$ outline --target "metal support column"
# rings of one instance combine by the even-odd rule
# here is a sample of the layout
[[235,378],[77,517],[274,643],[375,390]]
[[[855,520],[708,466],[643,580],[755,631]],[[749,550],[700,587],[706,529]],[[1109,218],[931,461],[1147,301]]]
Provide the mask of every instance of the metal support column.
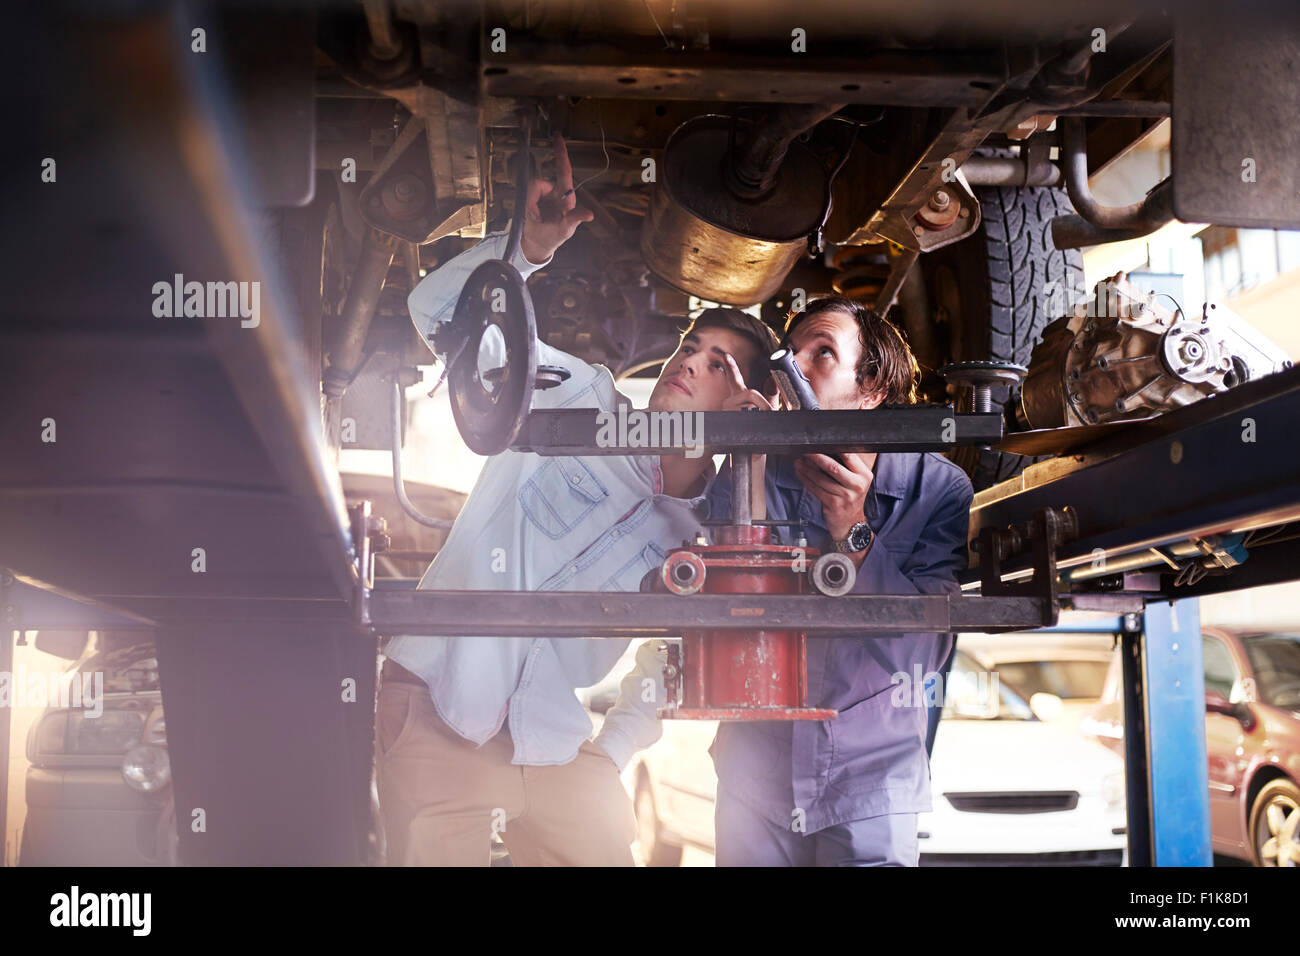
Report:
[[[12,707],[0,707],[0,866],[7,865],[7,851],[9,780],[11,717]],[[13,630],[7,623],[0,622],[0,673],[12,674],[14,644],[18,631]]]
[[1125,742],[1130,865],[1136,866],[1208,866],[1212,864],[1210,834],[1203,667],[1198,601],[1149,603],[1141,621],[1136,615],[1125,615],[1123,642]]

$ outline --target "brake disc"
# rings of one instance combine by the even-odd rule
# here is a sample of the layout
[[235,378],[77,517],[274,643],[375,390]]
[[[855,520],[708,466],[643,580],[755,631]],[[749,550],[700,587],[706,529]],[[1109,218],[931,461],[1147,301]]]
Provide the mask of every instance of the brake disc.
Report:
[[501,453],[515,441],[529,413],[537,368],[536,325],[532,298],[518,269],[504,260],[491,260],[477,267],[467,280],[453,314],[451,334],[466,344],[447,374],[453,416],[462,439],[473,452],[484,456]]

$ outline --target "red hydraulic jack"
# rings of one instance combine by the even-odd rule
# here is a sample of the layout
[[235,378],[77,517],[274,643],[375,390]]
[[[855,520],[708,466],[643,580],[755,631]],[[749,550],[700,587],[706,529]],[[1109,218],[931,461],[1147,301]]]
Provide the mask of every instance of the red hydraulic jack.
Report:
[[[822,720],[836,718],[836,710],[807,707],[806,632],[765,630],[758,626],[744,630],[684,630],[680,655],[677,646],[669,644],[665,683],[669,705],[659,710],[660,717],[740,721],[763,720]],[[773,543],[770,526],[753,523],[751,500],[752,458],[747,454],[731,455],[733,486],[733,523],[716,528],[715,543],[671,550],[661,569],[661,584],[673,594],[800,594],[817,592],[829,598],[845,594],[852,589],[857,572],[851,560],[841,554],[821,554],[802,545],[790,546]]]

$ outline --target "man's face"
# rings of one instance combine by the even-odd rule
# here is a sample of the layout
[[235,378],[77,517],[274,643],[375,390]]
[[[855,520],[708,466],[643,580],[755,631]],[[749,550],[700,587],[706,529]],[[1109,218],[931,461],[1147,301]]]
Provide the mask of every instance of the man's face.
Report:
[[869,409],[879,406],[885,396],[857,383],[856,366],[861,356],[861,342],[856,319],[839,309],[831,309],[801,321],[791,333],[788,344],[800,369],[808,379],[821,407],[825,409]]
[[723,402],[732,392],[732,377],[725,358],[729,353],[743,371],[758,357],[757,348],[742,334],[725,328],[705,327],[687,334],[672,357],[665,364],[649,399],[649,409],[656,411],[705,411],[720,410]]

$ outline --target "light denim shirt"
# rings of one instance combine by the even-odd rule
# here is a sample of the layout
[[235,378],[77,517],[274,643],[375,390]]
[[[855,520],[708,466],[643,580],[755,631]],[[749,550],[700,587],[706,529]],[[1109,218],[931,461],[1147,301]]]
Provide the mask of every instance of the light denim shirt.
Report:
[[[808,637],[807,644],[808,706],[837,708],[838,718],[827,721],[722,722],[711,750],[720,787],[780,827],[790,827],[798,819],[807,834],[840,823],[890,813],[930,811],[929,765],[926,750],[927,712],[924,693],[906,693],[895,675],[906,675],[907,682],[937,671],[953,647],[950,634],[908,633],[895,636]],[[935,453],[882,453],[878,457],[864,515],[877,536],[856,577],[854,594],[958,594],[957,573],[965,567],[972,486],[961,468]],[[765,475],[768,518],[801,520],[810,546],[825,552],[833,549],[820,503],[799,481],[790,458],[769,458]],[[658,739],[661,730],[653,724],[653,706],[642,703],[641,683],[654,677],[665,660],[648,641],[638,650],[636,667],[622,682],[619,700],[606,719],[606,727],[643,748]],[[725,468],[708,490],[712,518],[727,518],[731,508],[730,474]],[[793,528],[777,528],[777,537],[789,545],[797,533]]]
[[[646,571],[660,566],[667,550],[696,534],[706,499],[682,499],[663,495],[659,456],[547,457],[508,450],[489,459],[438,555],[418,584],[420,589],[636,591]],[[398,635],[389,642],[385,654],[426,681],[437,713],[455,732],[479,745],[496,735],[508,717],[516,764],[555,765],[572,761],[594,728],[574,689],[593,685],[608,673],[629,644],[628,639]],[[450,319],[464,282],[475,266],[504,254],[507,236],[490,236],[434,271],[415,287],[407,300],[411,315],[422,334]],[[567,368],[572,376],[559,386],[533,393],[533,407],[595,407],[612,411],[628,400],[617,391],[610,373],[538,341],[538,362]],[[598,741],[621,768],[632,752],[605,739]],[[519,254],[513,263],[525,277],[538,268]]]

